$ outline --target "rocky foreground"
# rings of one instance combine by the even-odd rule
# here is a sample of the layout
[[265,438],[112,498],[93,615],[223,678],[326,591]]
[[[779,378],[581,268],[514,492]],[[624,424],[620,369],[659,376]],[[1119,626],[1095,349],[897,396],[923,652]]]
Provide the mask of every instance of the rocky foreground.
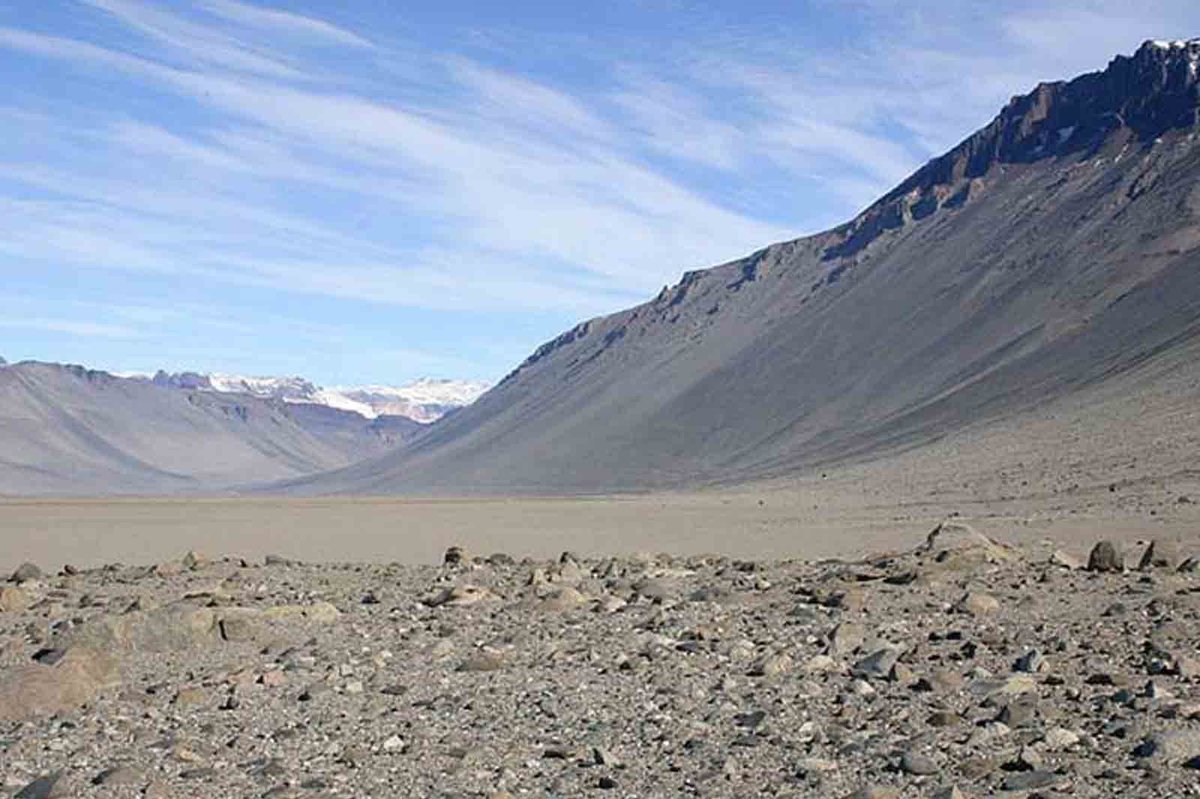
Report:
[[440,567],[300,564],[273,557],[263,564],[189,556],[157,567],[66,568],[52,577],[27,564],[0,591],[0,775],[6,793],[21,797],[760,796],[878,797],[1051,796],[1174,797],[1200,793],[1200,589],[1196,561],[1162,540],[1129,553],[1101,542],[1085,564],[1048,549],[1010,550],[959,524],[947,523],[916,550],[853,562],[744,562],[715,556],[517,561],[505,554],[476,559],[453,547]]

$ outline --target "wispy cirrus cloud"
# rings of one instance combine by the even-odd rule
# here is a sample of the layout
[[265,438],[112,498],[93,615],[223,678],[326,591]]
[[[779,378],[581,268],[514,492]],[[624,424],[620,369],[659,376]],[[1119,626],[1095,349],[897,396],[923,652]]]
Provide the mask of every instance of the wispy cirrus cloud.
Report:
[[[245,323],[260,326],[299,305],[348,331],[372,315],[420,319],[404,330],[429,344],[412,351],[460,350],[435,335],[448,330],[480,351],[479,377],[495,377],[562,325],[645,298],[687,269],[705,266],[840,221],[990,117],[1008,97],[1038,81],[1102,66],[1108,57],[1148,36],[1192,35],[1200,17],[1191,4],[1167,0],[1145,4],[1134,13],[1112,0],[1088,3],[813,0],[786,13],[708,3],[609,10],[661,22],[660,31],[623,28],[551,29],[518,10],[443,30],[406,23],[355,26],[344,21],[373,19],[369,4],[277,8],[244,0],[204,0],[187,7],[126,0],[81,0],[54,24],[0,11],[0,70],[7,63],[23,93],[0,108],[16,142],[0,159],[0,253],[14,269],[37,263],[74,277],[62,291],[168,291],[167,287],[260,307]],[[501,354],[478,345],[487,337],[462,315],[512,322],[538,318]],[[1058,32],[1074,30],[1072,48],[1060,47]]]
[[372,43],[365,37],[314,17],[227,0],[203,0],[199,3],[204,9],[229,21],[271,32],[302,36],[331,43],[372,49]]

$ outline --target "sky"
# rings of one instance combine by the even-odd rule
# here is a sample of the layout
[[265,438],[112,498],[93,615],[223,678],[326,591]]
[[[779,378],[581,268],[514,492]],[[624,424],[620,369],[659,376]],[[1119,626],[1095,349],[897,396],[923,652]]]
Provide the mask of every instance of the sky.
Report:
[[600,2],[453,0],[193,0],[7,0],[0,13],[0,357],[83,363],[115,371],[193,370],[262,375],[299,374],[326,385],[402,383],[423,376],[497,380],[543,342],[579,321],[646,301],[687,270],[713,265],[843,222],[925,162],[988,122],[1009,98],[1037,84],[1098,69],[1146,39],[1200,37],[1200,9],[1194,0],[1062,2],[1058,0],[843,0],[775,1],[607,0]]

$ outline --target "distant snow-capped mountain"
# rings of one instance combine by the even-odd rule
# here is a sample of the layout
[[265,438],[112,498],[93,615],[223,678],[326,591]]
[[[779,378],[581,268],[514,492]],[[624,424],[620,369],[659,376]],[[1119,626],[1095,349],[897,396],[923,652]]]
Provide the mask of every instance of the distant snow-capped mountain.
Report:
[[451,411],[471,404],[490,388],[489,384],[477,381],[462,381],[424,378],[399,387],[381,386],[339,387],[328,389],[327,393],[349,402],[356,403],[369,407],[376,415],[396,415],[405,416],[421,422],[432,422]]
[[185,389],[244,394],[292,403],[321,405],[359,414],[368,419],[384,416],[403,416],[422,423],[430,423],[452,411],[471,404],[490,387],[487,383],[476,381],[421,379],[402,386],[353,386],[325,388],[300,377],[253,377],[223,374],[206,374],[190,372],[170,373],[159,371],[150,380],[157,385]]

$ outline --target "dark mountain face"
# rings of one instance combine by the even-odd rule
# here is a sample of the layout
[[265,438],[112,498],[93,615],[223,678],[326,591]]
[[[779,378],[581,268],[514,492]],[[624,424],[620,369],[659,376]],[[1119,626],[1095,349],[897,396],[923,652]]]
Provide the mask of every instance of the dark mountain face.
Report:
[[1028,95],[1014,97],[994,121],[946,154],[930,162],[852,222],[834,231],[840,238],[823,253],[828,260],[852,256],[882,232],[925,217],[942,208],[956,208],[967,202],[973,192],[983,191],[983,179],[1011,165],[1030,164],[1062,157],[1092,158],[1146,145],[1172,131],[1194,129],[1200,120],[1200,39],[1184,42],[1146,43],[1131,57],[1117,56],[1103,72],[1088,74],[1067,82],[1043,83]]
[[170,373],[160,369],[151,379],[152,384],[162,387],[189,390],[207,390],[213,388],[209,376],[192,372]]
[[1200,327],[1200,152],[1197,142],[1197,70],[1200,42],[1145,44],[1134,56],[1116,58],[1105,71],[1043,86],[1009,103],[992,123],[916,173],[851,222],[827,233],[774,245],[734,263],[688,274],[649,303],[580,325],[543,346],[475,405],[436,425],[403,451],[291,486],[295,491],[390,492],[610,491],[754,479],[920,445],[982,420],[1012,416],[1050,400],[1090,389],[1145,362],[1194,344]]
[[414,437],[427,426],[406,417],[383,415],[370,420],[355,412],[314,404],[273,402],[273,404],[305,430],[320,440],[336,445],[342,450],[359,458],[386,452],[395,448]]

